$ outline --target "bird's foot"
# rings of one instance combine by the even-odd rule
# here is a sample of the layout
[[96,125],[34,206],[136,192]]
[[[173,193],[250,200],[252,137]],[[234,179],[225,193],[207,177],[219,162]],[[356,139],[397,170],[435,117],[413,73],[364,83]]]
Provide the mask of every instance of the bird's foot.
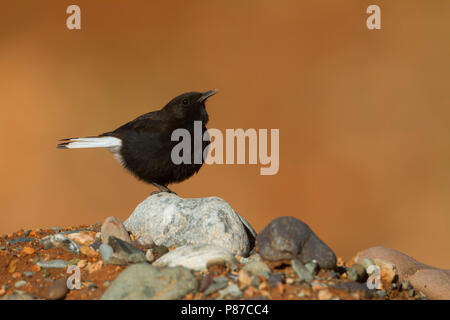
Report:
[[151,194],[151,195],[155,195],[161,193],[161,192],[165,192],[173,194],[177,195],[176,194],[176,193],[172,191],[168,188],[166,186],[160,185],[156,183],[151,183],[160,190],[156,191],[153,191]]

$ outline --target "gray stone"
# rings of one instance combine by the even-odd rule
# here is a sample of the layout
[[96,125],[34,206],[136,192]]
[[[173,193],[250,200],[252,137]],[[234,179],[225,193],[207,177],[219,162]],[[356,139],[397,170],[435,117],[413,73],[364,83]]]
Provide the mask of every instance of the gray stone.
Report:
[[204,292],[203,294],[206,296],[207,296],[220,290],[228,286],[227,281],[223,282],[224,281],[219,282],[215,282],[215,280]]
[[48,249],[54,247],[61,247],[76,254],[80,254],[80,246],[75,242],[64,235],[60,233],[45,237],[40,240],[40,244],[44,246],[44,249]]
[[109,239],[108,244],[113,250],[113,256],[106,262],[114,264],[123,264],[124,262],[135,263],[145,262],[146,260],[145,256],[145,252],[133,246],[132,244],[115,237],[116,236],[110,236]]
[[307,224],[293,217],[281,217],[274,220],[261,231],[257,237],[257,242],[260,255],[266,260],[275,261],[293,259],[299,259],[301,262],[306,263],[315,260],[321,268],[332,269],[336,266],[336,257],[334,253],[322,240],[317,237]]
[[99,248],[99,252],[102,257],[102,259],[104,262],[108,262],[110,261],[112,257],[114,252],[111,246],[108,246],[110,245],[102,243]]
[[339,278],[339,277],[338,273],[332,270],[332,272],[331,270],[328,274],[328,276],[327,280],[335,279]]
[[113,216],[109,216],[111,217],[106,218],[101,228],[101,232],[102,242],[106,244],[108,243],[109,239],[110,236],[114,236],[117,238],[129,243],[131,243],[131,239],[127,231],[121,221],[117,218]]
[[306,269],[313,275],[317,274],[319,270],[319,266],[316,261],[312,261],[305,264]]
[[265,263],[261,261],[253,261],[248,263],[242,268],[245,270],[249,272],[250,274],[255,275],[263,275],[261,274],[266,273],[270,274],[271,273],[271,269]]
[[128,260],[129,263],[141,263],[146,261],[146,258],[144,253],[138,252],[140,253],[133,253],[129,255]]
[[25,271],[24,270],[23,275],[27,277],[31,277],[35,274],[33,272],[29,271]]
[[182,267],[160,269],[146,263],[131,265],[120,274],[111,284],[104,293],[101,300],[141,300],[154,299],[158,300],[181,299],[187,294],[195,291],[198,285],[197,281],[190,270]]
[[153,263],[153,265],[161,267],[166,266],[172,267],[179,266],[198,271],[207,271],[208,262],[215,261],[221,261],[228,265],[236,264],[237,262],[232,253],[222,247],[211,245],[190,245],[177,248],[164,255]]
[[147,261],[151,263],[155,261],[156,259],[154,254],[153,253],[152,249],[148,249],[146,252],[145,256]]
[[299,279],[300,282],[304,281],[307,282],[311,282],[314,278],[313,274],[305,267],[303,263],[296,259],[293,259],[291,262],[292,268],[296,273],[298,275]]
[[174,194],[163,192],[150,196],[140,204],[136,208],[132,214],[124,223],[127,230],[138,236],[141,243],[153,243],[168,247],[175,246],[209,244],[222,247],[237,255],[245,256],[251,249],[248,234],[248,227],[244,227],[245,220],[236,213],[227,202],[220,198],[214,197],[191,199],[183,199]]
[[63,260],[57,259],[58,260],[42,261],[38,262],[37,265],[44,269],[59,268],[66,268],[68,264],[67,262]]
[[225,297],[234,298],[240,298],[242,295],[242,293],[238,286],[236,284],[232,284],[227,287],[226,288],[219,291],[219,298],[217,299],[224,299]]

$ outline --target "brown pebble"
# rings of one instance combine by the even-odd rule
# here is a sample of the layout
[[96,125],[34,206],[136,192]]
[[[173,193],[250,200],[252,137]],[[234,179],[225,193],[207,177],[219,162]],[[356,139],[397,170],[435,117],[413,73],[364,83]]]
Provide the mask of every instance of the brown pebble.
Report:
[[53,282],[46,295],[46,299],[49,300],[60,300],[64,299],[69,290],[68,291],[67,285],[67,281],[64,277]]
[[32,248],[27,246],[23,248],[22,251],[25,254],[30,255],[28,254],[32,254],[36,251]]
[[122,223],[118,218],[111,216],[107,218],[106,219],[101,228],[102,242],[106,244],[108,243],[109,239],[110,236],[114,236],[120,239],[129,243],[131,243],[131,239],[127,231]]

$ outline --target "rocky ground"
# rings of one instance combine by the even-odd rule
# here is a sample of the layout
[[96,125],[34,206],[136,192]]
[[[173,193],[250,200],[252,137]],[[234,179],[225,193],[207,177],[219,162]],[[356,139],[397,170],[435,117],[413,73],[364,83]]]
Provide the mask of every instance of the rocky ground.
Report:
[[416,261],[408,256],[389,248],[375,247],[356,254],[352,260],[344,262],[303,222],[293,217],[281,217],[273,221],[257,235],[248,223],[223,200],[215,197],[199,199],[183,199],[171,194],[152,195],[141,204],[124,224],[116,218],[110,217],[100,224],[38,230],[20,230],[12,234],[0,236],[0,299],[320,299],[450,299],[450,271],[433,268]]

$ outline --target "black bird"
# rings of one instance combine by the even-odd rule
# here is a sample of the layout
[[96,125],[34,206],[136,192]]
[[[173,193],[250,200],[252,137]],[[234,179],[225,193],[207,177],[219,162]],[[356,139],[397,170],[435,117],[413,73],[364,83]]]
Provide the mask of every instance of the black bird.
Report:
[[[209,119],[205,106],[205,102],[208,98],[217,93],[217,90],[211,90],[203,93],[197,92],[185,93],[174,98],[162,109],[144,114],[113,131],[90,137],[62,139],[63,143],[58,144],[57,148],[69,149],[76,148],[105,148],[112,152],[117,160],[127,169],[140,179],[157,187],[160,192],[172,192],[166,187],[170,184],[181,182],[198,172],[203,164],[203,156],[200,163],[194,163],[194,121],[201,121],[202,129],[202,135],[207,130],[205,126]],[[172,148],[180,142],[171,140],[172,132],[180,128],[188,130],[191,136],[191,163],[175,164],[171,159]],[[202,151],[209,146],[210,141],[202,141]]]

